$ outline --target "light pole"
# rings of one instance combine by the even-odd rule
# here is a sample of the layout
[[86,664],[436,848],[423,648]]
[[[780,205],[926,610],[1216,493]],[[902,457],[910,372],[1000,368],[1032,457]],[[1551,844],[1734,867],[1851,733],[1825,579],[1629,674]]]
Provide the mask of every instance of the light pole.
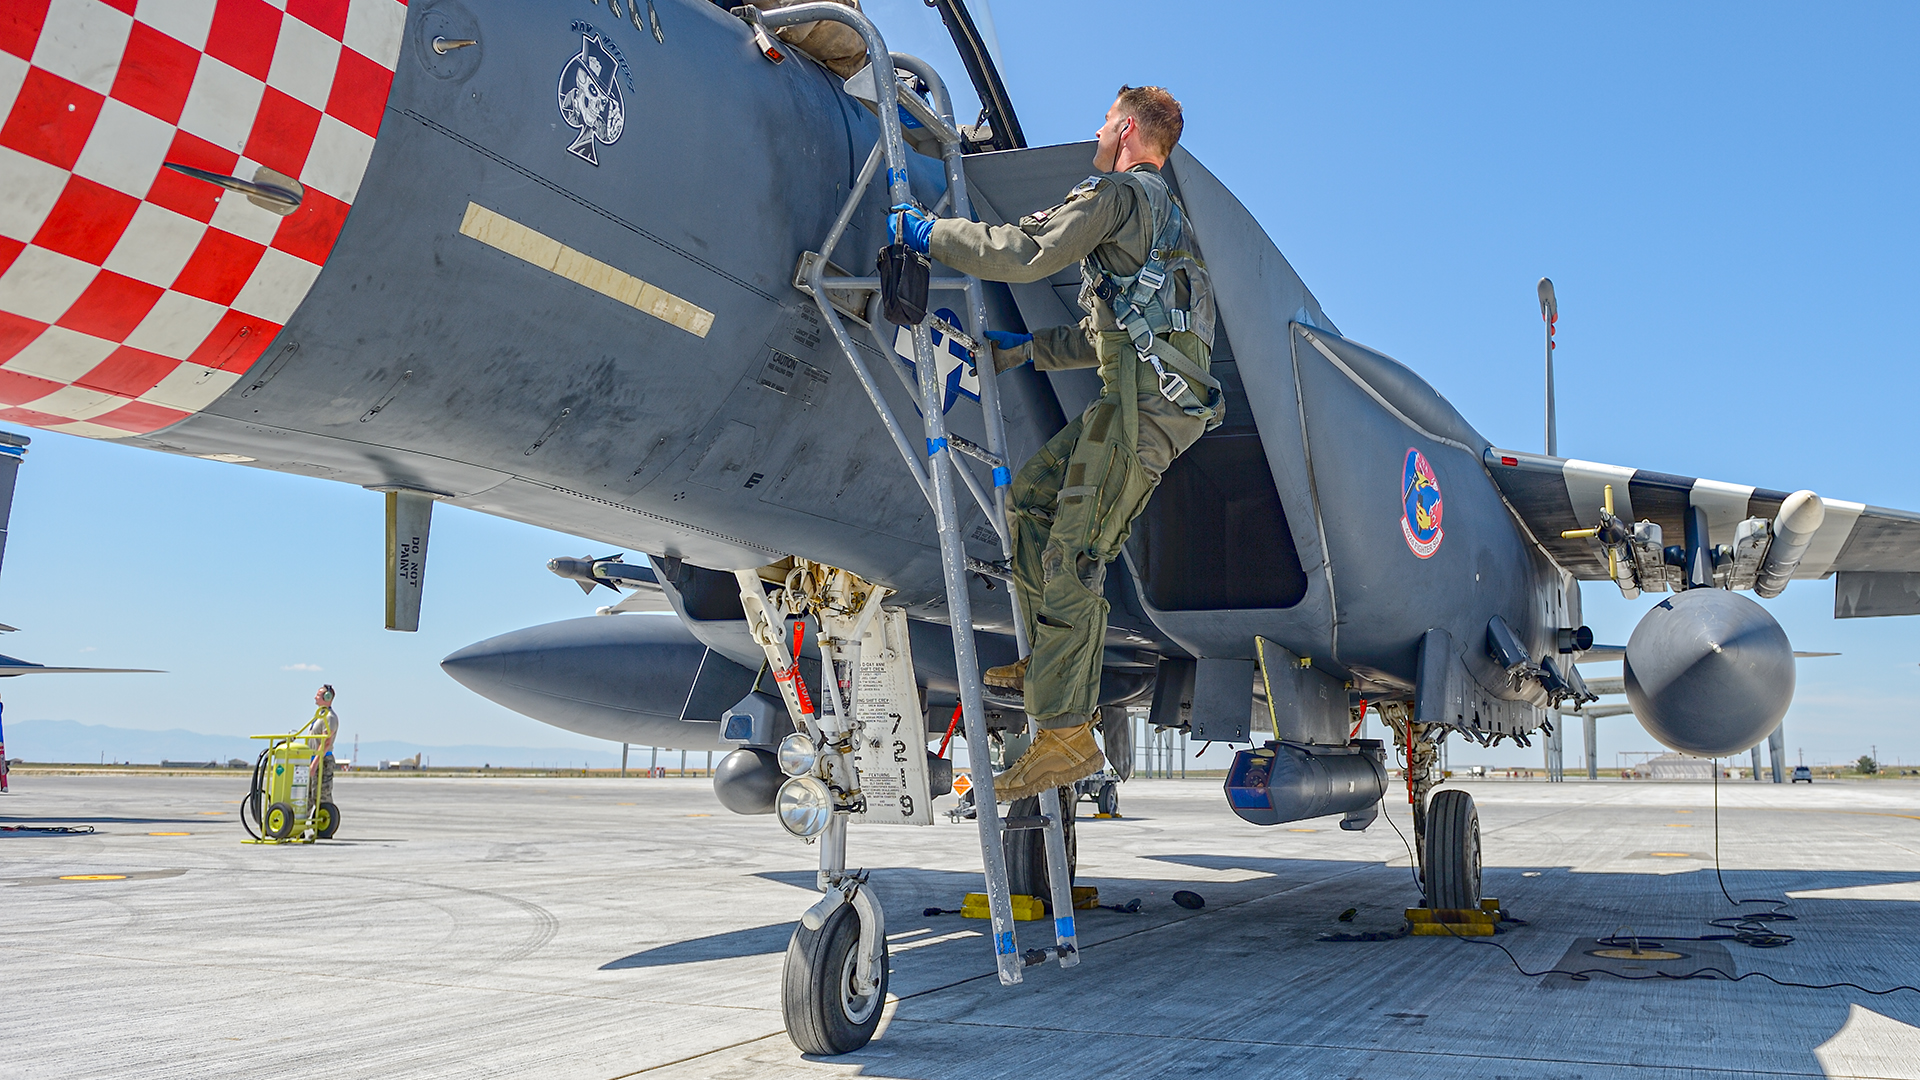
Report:
[[1551,457],[1557,456],[1557,440],[1554,374],[1554,337],[1557,320],[1557,303],[1553,284],[1549,278],[1543,277],[1538,281],[1537,290],[1545,331],[1545,402],[1546,406],[1545,443],[1546,454]]

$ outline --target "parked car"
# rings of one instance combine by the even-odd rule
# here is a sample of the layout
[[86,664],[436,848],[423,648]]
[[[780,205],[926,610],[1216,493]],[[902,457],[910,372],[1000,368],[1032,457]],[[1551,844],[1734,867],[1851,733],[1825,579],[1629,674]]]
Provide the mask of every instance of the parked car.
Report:
[[1794,783],[1803,782],[1813,783],[1813,779],[1810,767],[1802,765],[1794,767],[1790,781]]

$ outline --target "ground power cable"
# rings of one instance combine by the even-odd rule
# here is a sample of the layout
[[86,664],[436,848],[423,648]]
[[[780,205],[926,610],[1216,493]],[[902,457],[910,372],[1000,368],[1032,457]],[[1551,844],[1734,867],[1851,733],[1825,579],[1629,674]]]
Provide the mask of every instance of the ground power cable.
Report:
[[[1723,917],[1709,921],[1712,926],[1733,929],[1733,933],[1692,937],[1661,935],[1659,941],[1648,941],[1637,935],[1594,938],[1599,945],[1612,948],[1658,948],[1664,941],[1733,941],[1756,948],[1777,948],[1793,942],[1794,937],[1770,930],[1768,922],[1793,920],[1797,917],[1779,910],[1789,901],[1762,899],[1735,900],[1726,888],[1720,864],[1719,846],[1718,759],[1713,760],[1714,849],[1716,878],[1724,897],[1733,905],[1760,903],[1772,905],[1774,911]],[[1605,968],[1528,970],[1507,947],[1493,940],[1462,936],[1446,923],[1438,923],[1454,940],[1467,944],[1490,946],[1501,951],[1518,972],[1533,979],[1562,974],[1577,982],[1587,982],[1597,974],[1625,981],[1681,981],[1700,980],[1736,982],[1757,978],[1783,988],[1815,990],[1851,989],[1873,996],[1886,996],[1903,991],[1920,993],[1920,986],[1901,984],[1877,990],[1850,981],[1816,984],[1781,979],[1759,970],[1736,975],[1711,965],[1686,972],[1653,971],[1646,974],[1629,974]]]

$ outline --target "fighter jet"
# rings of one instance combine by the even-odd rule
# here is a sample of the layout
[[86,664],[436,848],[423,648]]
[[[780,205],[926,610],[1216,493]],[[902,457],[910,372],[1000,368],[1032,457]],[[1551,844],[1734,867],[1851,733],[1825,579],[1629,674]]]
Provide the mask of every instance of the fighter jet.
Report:
[[[788,1027],[803,1049],[844,1053],[871,1038],[885,991],[883,919],[863,876],[846,870],[848,820],[925,823],[939,771],[911,745],[963,706],[1002,981],[1036,961],[1076,962],[1062,809],[1050,794],[1000,820],[991,797],[990,745],[1017,754],[1025,721],[1015,701],[982,699],[977,670],[1018,657],[1018,625],[1006,585],[1005,477],[1096,394],[1094,372],[980,374],[979,334],[1077,321],[1077,275],[1010,287],[952,276],[872,276],[893,202],[1005,223],[1054,203],[1089,171],[1090,145],[1027,147],[978,25],[962,0],[936,0],[986,112],[959,124],[939,71],[887,49],[881,28],[836,3],[728,8],[703,0],[512,5],[496,0],[337,0],[110,5],[97,0],[38,0],[0,28],[0,420],[366,487],[388,501],[387,625],[417,626],[435,502],[526,521],[648,556],[672,615],[592,618],[593,633],[548,655],[601,656],[560,673],[577,691],[685,723],[708,720],[732,746],[722,799],[821,839],[823,900],[804,918],[789,955]],[[1172,465],[1112,571],[1101,705],[1151,704],[1153,723],[1214,741],[1270,740],[1234,760],[1226,809],[1264,825],[1335,813],[1364,829],[1385,794],[1388,747],[1352,738],[1356,719],[1378,709],[1410,781],[1428,906],[1467,910],[1479,901],[1478,821],[1465,791],[1431,791],[1438,740],[1527,741],[1558,710],[1592,699],[1575,665],[1600,653],[1580,621],[1580,581],[1664,594],[1624,646],[1624,686],[1636,716],[1667,746],[1702,755],[1741,752],[1776,728],[1793,693],[1792,646],[1760,603],[1796,580],[1838,575],[1836,616],[1920,614],[1920,515],[1834,499],[1496,448],[1408,366],[1344,335],[1241,202],[1191,154],[1177,150],[1166,168],[1215,283],[1226,422]],[[1054,899],[1054,946],[1017,949],[1001,840],[1015,879]],[[829,22],[852,31],[854,63],[801,49]]]

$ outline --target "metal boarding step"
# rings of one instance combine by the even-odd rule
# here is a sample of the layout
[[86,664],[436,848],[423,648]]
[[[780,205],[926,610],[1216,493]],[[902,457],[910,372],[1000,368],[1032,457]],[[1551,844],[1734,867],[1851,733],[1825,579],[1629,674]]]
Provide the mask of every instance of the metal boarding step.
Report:
[[[890,206],[916,201],[910,180],[902,117],[907,116],[937,142],[945,168],[948,192],[931,209],[964,218],[973,217],[958,133],[947,89],[934,68],[917,58],[888,51],[876,27],[856,10],[833,3],[807,3],[763,12],[749,7],[733,10],[753,27],[763,52],[777,51],[763,30],[822,19],[844,23],[862,34],[870,66],[847,83],[874,107],[882,131],[819,251],[804,254],[793,283],[811,296],[908,468],[935,511],[961,698],[998,975],[1004,986],[1021,982],[1023,966],[1055,959],[1065,968],[1080,962],[1061,805],[1057,788],[1041,793],[1039,818],[1018,820],[1016,828],[1043,827],[1054,925],[1054,946],[1021,951],[1017,941],[1003,841],[1007,828],[995,800],[981,676],[973,638],[967,574],[980,573],[1006,579],[1007,569],[969,557],[964,550],[954,482],[956,476],[993,525],[1006,562],[1013,556],[1006,506],[1012,475],[992,364],[978,383],[988,445],[982,447],[947,431],[943,412],[945,388],[933,344],[934,331],[977,357],[986,324],[985,294],[978,279],[961,276],[934,276],[931,287],[964,293],[966,328],[953,326],[936,317],[885,334],[879,278],[847,275],[832,263],[833,254],[883,164]],[[924,427],[922,444],[910,440],[848,332],[849,315],[863,323],[895,374],[917,399]],[[897,357],[895,340],[901,329],[910,335],[914,377],[909,379]],[[1019,652],[1029,649],[1016,591],[1010,588]],[[901,70],[925,84],[932,102],[901,89]],[[955,452],[991,468],[991,481],[984,485]],[[828,849],[822,849],[822,877],[827,877]],[[838,831],[839,856],[844,857],[844,831]]]

